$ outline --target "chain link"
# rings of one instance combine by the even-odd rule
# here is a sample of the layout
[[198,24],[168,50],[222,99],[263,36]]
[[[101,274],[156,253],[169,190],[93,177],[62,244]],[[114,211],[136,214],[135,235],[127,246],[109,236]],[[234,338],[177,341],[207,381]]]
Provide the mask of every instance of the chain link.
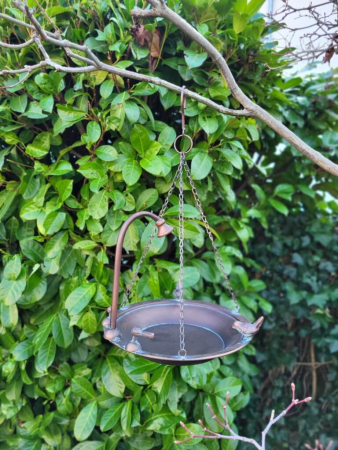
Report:
[[[128,300],[139,274],[140,269],[148,253],[153,240],[155,238],[157,230],[157,226],[155,225],[153,230],[147,243],[143,251],[140,259],[131,281],[128,286],[124,294],[122,302],[121,307],[125,306]],[[175,188],[178,177],[179,179],[180,170],[183,170],[183,165],[181,168],[181,162],[176,172],[166,198],[163,204],[160,212],[158,217],[162,218],[166,210],[171,196]]]
[[185,154],[181,152],[180,156],[180,160],[179,189],[179,261],[180,265],[179,280],[177,288],[179,294],[180,308],[180,325],[179,329],[180,333],[180,349],[177,354],[183,359],[186,357],[187,353],[185,346],[185,337],[184,314],[184,305],[183,290],[184,268],[184,207],[183,184],[183,174],[185,162]]
[[235,294],[225,270],[225,268],[220,255],[218,249],[216,245],[208,222],[203,210],[202,205],[200,200],[194,183],[191,175],[189,167],[185,160],[184,167],[191,186],[193,195],[197,206],[199,210],[203,223],[212,245],[215,255],[217,261],[223,275],[225,279],[226,286],[228,289],[235,306],[236,311],[239,312],[240,310]]

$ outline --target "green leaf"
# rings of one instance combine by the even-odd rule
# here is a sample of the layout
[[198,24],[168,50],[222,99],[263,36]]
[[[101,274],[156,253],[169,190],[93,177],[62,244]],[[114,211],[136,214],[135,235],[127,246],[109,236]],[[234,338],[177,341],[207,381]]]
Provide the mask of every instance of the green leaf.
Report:
[[87,134],[89,138],[90,143],[92,144],[96,142],[100,139],[101,133],[101,129],[100,125],[96,122],[92,121],[88,123],[87,128]]
[[172,367],[168,366],[162,366],[155,372],[151,380],[151,384],[155,392],[159,393],[159,400],[162,405],[168,398],[170,388],[173,378]]
[[79,441],[83,441],[88,438],[94,429],[96,422],[98,410],[96,401],[93,401],[83,408],[77,418],[75,422],[74,430],[74,434],[75,438]]
[[105,361],[102,368],[102,380],[105,387],[109,393],[116,397],[122,398],[125,389],[125,385],[121,378],[120,373],[121,367],[117,361],[117,360],[109,356]]
[[206,52],[199,53],[199,52],[192,50],[185,50],[184,55],[185,60],[187,64],[190,69],[198,67],[200,67],[204,62],[207,59],[208,55]]
[[47,73],[38,73],[40,74],[36,75],[34,80],[35,82],[44,93],[51,94],[56,93],[56,90],[54,85],[53,80]]
[[72,8],[68,8],[61,6],[53,6],[46,9],[46,13],[48,17],[53,17],[59,14],[70,13],[74,13],[74,11]]
[[236,153],[233,151],[229,149],[221,149],[222,154],[223,154],[228,161],[236,168],[239,170],[241,170],[243,166],[242,160],[240,156]]
[[20,298],[26,286],[26,274],[23,266],[20,275],[18,279],[7,279],[3,278],[0,285],[0,298],[4,303],[4,304],[8,306],[13,304],[17,302]]
[[27,102],[27,97],[26,93],[21,95],[11,97],[10,104],[10,108],[14,111],[21,113],[24,113],[26,109],[28,101]]
[[17,325],[18,321],[18,309],[16,305],[17,304],[9,305],[4,305],[3,303],[0,307],[1,313],[1,321],[3,326],[9,328],[13,328]]
[[314,190],[310,188],[306,185],[302,184],[298,184],[297,186],[300,191],[304,194],[313,198],[315,198],[316,194]]
[[250,1],[246,7],[246,12],[249,16],[250,17],[254,16],[261,8],[264,5],[265,1],[266,0],[250,0]]
[[172,430],[174,426],[178,423],[183,420],[182,416],[172,414],[170,410],[166,406],[158,412],[156,412],[150,415],[143,425],[145,429],[157,432],[161,434],[172,434]]
[[57,345],[62,348],[66,348],[70,346],[74,338],[73,327],[70,326],[70,322],[68,318],[62,313],[58,313],[55,317],[52,322],[52,329],[53,337]]
[[217,395],[222,398],[225,398],[228,392],[230,393],[230,397],[232,398],[239,394],[241,390],[242,386],[242,382],[238,379],[234,377],[227,377],[227,378],[220,380],[217,384],[214,391],[215,395]]
[[245,28],[247,24],[250,17],[249,15],[244,13],[240,13],[236,11],[234,14],[233,21],[233,26],[234,30],[236,33],[237,34],[241,33]]
[[[198,210],[193,206],[188,204],[184,204],[183,206],[184,216],[186,218],[199,218],[200,214]],[[171,215],[178,216],[179,214],[179,205],[174,205],[176,206],[171,207],[166,210],[165,215]]]
[[63,202],[71,195],[73,186],[73,180],[60,180],[56,185],[56,189],[59,194],[61,202],[62,201]]
[[136,211],[140,211],[146,209],[147,209],[155,203],[158,199],[158,191],[155,189],[147,189],[141,193],[136,202]]
[[95,152],[98,157],[99,158],[104,161],[113,161],[117,159],[118,159],[118,154],[116,150],[113,146],[108,145],[104,145],[99,147],[98,147]]
[[18,344],[15,348],[13,352],[14,359],[17,361],[24,361],[28,359],[29,357],[33,355],[34,349],[33,339],[31,338],[30,338]]
[[135,359],[128,360],[128,364],[123,366],[126,371],[129,376],[137,375],[141,375],[147,373],[152,372],[161,366],[157,363],[141,358],[133,358]]
[[21,270],[21,260],[19,255],[17,254],[12,257],[5,266],[3,275],[5,279],[10,280],[15,280],[19,277]]
[[71,315],[77,314],[83,310],[87,305],[90,301],[94,295],[96,291],[96,285],[92,283],[87,283],[80,286],[73,291],[66,299],[65,306]]
[[132,400],[128,400],[123,406],[121,413],[121,425],[124,432],[128,432],[129,428],[130,430],[132,419],[132,407],[133,405]]
[[71,385],[73,393],[85,400],[90,400],[95,398],[95,395],[93,387],[91,383],[86,378],[78,376],[74,378],[73,377]]
[[181,369],[181,376],[189,385],[195,389],[200,389],[204,387],[207,382],[208,375],[212,369],[209,362],[195,366],[183,366],[179,369]]
[[56,233],[62,228],[66,218],[66,214],[61,212],[53,212],[49,214],[48,214],[45,219],[43,223],[43,226],[47,235],[52,235]]
[[122,175],[124,180],[127,184],[128,185],[134,185],[139,179],[142,173],[142,170],[139,164],[136,160],[131,158],[127,158],[124,163],[122,170]]
[[26,148],[26,153],[32,156],[37,159],[42,158],[49,152],[50,148],[50,140],[51,136],[50,133],[44,132],[38,135],[34,140],[32,144],[29,144]]
[[[191,434],[186,431],[186,429],[182,427],[180,427],[176,430],[175,435],[175,439],[181,441],[183,441],[191,437]],[[187,423],[186,426],[190,431],[196,435],[201,435],[205,434],[203,429],[200,425],[192,423]],[[186,445],[192,446],[192,449],[194,445],[197,450],[198,446],[196,447],[197,444],[202,441],[202,438],[194,438],[190,440],[186,443]],[[223,446],[222,445],[222,450],[224,450]],[[181,444],[184,447],[185,444]]]
[[115,85],[113,80],[105,80],[100,86],[100,95],[105,99],[109,97],[113,91]]
[[95,219],[100,219],[104,217],[107,213],[108,211],[108,195],[107,191],[103,190],[101,190],[101,191],[93,195],[89,202],[88,209],[89,215]]
[[123,406],[124,408],[124,403],[118,403],[114,405],[104,413],[101,419],[100,426],[102,432],[104,432],[113,429],[120,419],[122,410]]
[[67,161],[61,161],[57,163],[56,163],[51,166],[50,167],[49,175],[53,175],[57,176],[64,175],[72,171],[73,169],[72,165]]
[[277,185],[274,191],[274,195],[278,196],[282,198],[290,201],[292,200],[292,196],[295,190],[293,186],[290,184],[285,183]]
[[157,176],[161,175],[162,171],[162,162],[160,157],[156,155],[147,155],[147,156],[142,159],[141,158],[140,164],[143,169],[152,174]]
[[[52,329],[54,319],[54,315],[49,316],[39,328],[33,338],[34,348],[35,351],[39,350],[44,343],[47,339]],[[55,335],[54,338],[55,340]]]
[[50,258],[54,258],[60,251],[64,249],[67,244],[68,240],[68,232],[66,231],[60,231],[47,242],[45,246],[45,252],[47,257]]
[[87,333],[92,334],[96,332],[97,328],[97,320],[94,312],[92,311],[88,311],[83,317],[81,325],[82,325],[83,330]]
[[209,153],[203,152],[201,152],[194,156],[194,157],[192,161],[191,170],[192,178],[195,180],[199,180],[203,179],[208,176],[209,173],[212,167],[213,162],[211,156],[207,154]]
[[84,111],[81,111],[73,107],[59,104],[58,103],[57,108],[58,114],[62,121],[67,122],[71,122],[75,123],[85,118],[86,114]]
[[144,157],[151,143],[148,130],[144,127],[142,125],[136,124],[133,128],[130,135],[130,139],[131,143],[140,155],[142,157]]
[[273,207],[274,208],[279,212],[285,215],[288,215],[289,211],[287,207],[282,203],[279,201],[275,199],[271,199],[270,197],[269,202]]
[[42,373],[46,372],[48,368],[53,362],[55,357],[56,351],[56,346],[55,342],[53,338],[48,338],[45,342],[41,347],[39,350],[35,359],[35,367],[37,371]]
[[89,240],[84,240],[80,241],[75,244],[74,243],[73,249],[84,250],[90,250],[96,247],[97,245],[98,244],[93,241]]
[[138,105],[134,102],[132,101],[128,101],[124,103],[125,108],[125,112],[128,119],[131,124],[133,124],[137,122],[139,120],[140,116],[140,109]]
[[218,121],[216,116],[204,113],[198,116],[198,120],[200,125],[204,131],[208,134],[211,134],[216,132],[218,128]]
[[[196,285],[198,282],[200,278],[200,274],[197,268],[188,266],[187,265],[184,269],[183,284],[183,288],[191,287]],[[179,271],[177,271],[173,276],[174,281],[177,282],[179,281]]]

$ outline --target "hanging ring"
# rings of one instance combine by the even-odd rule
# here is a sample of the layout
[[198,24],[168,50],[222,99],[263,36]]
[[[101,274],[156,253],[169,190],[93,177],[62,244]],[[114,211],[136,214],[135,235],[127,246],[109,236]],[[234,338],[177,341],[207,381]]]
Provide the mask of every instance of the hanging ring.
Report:
[[[188,135],[184,133],[176,137],[175,141],[174,142],[174,149],[175,149],[177,153],[182,154],[186,154],[190,152],[193,147],[193,142],[192,138]],[[189,139],[190,141],[190,146],[188,150],[181,152],[179,149],[178,150],[176,145],[179,138],[183,138],[181,137],[185,137]]]
[[[181,96],[180,100],[181,108],[181,115],[182,133],[178,136],[176,138],[174,142],[174,147],[176,151],[177,152],[182,155],[184,155],[190,152],[193,147],[193,141],[191,137],[185,133],[185,116],[184,112],[186,105],[186,98],[184,94],[186,89],[185,86],[182,86],[181,91]],[[178,150],[176,145],[179,138],[183,138],[181,137],[187,137],[190,141],[190,147],[187,151],[182,152]]]
[[182,349],[178,351],[178,355],[181,359],[185,359],[187,355],[187,351],[184,349]]

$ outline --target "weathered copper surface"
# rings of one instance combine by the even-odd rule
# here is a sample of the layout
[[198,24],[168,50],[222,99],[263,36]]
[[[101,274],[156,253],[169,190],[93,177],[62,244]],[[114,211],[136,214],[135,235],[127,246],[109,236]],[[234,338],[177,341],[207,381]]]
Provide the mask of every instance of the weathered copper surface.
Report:
[[[150,339],[146,337],[137,337],[141,347],[135,353],[150,360],[165,364],[176,365],[186,365],[202,363],[214,358],[224,356],[237,351],[249,343],[254,335],[244,336],[232,327],[237,320],[244,324],[250,324],[248,320],[236,312],[218,305],[194,300],[185,300],[185,329],[187,356],[184,360],[178,356],[179,344],[179,300],[156,300],[129,305],[119,311],[117,317],[117,326],[121,334],[121,338],[109,339],[110,342],[124,350],[128,344],[133,339],[132,330],[135,325],[144,331],[154,333],[154,337]],[[109,338],[110,326],[105,325],[105,335]],[[105,319],[104,324],[109,324],[109,320]]]

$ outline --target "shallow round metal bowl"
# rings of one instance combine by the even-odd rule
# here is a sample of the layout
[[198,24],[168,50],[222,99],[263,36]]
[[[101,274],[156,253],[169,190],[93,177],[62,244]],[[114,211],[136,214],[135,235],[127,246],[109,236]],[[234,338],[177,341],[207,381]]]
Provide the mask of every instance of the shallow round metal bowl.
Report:
[[[118,310],[116,327],[113,331],[110,327],[110,317],[103,322],[105,330],[105,336],[110,342],[124,350],[131,351],[150,360],[164,364],[179,365],[199,364],[217,357],[221,357],[237,351],[249,343],[253,335],[244,335],[237,330],[233,328],[234,323],[250,324],[248,320],[236,312],[218,305],[192,300],[184,300],[185,339],[187,355],[184,359],[178,355],[180,348],[179,334],[180,305],[178,300],[156,300],[133,304]],[[109,339],[112,335],[118,329],[119,336]],[[140,330],[139,334],[135,333],[135,329]],[[137,347],[130,344],[137,342]]]

